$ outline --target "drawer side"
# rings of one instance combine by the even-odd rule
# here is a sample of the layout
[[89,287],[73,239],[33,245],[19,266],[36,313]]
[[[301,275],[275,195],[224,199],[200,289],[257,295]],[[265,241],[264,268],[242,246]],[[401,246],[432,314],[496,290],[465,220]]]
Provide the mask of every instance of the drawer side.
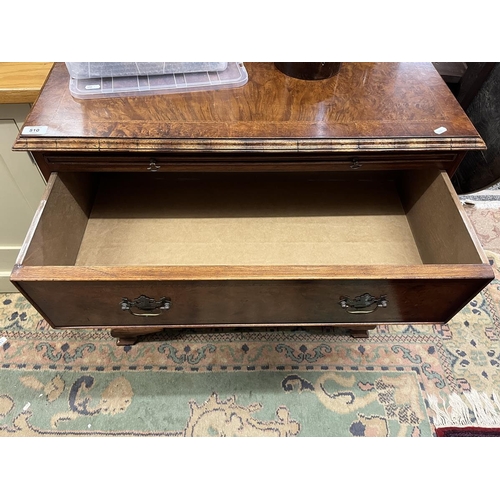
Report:
[[54,173],[51,176],[18,258],[17,265],[32,266],[74,265],[91,211],[95,189],[96,180],[89,174],[82,174],[66,173],[58,174]]
[[406,216],[424,264],[475,264],[488,263],[474,230],[454,190],[447,173],[435,170],[428,170],[417,172],[410,171],[402,173],[400,185],[402,203],[406,212]]

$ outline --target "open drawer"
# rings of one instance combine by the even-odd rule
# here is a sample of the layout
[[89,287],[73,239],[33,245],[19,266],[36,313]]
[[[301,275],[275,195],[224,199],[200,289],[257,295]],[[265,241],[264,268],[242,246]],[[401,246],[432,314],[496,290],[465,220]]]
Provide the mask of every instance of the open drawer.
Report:
[[447,321],[493,279],[493,273],[445,173],[435,169],[378,172],[339,172],[308,174],[271,174],[93,173],[71,172],[53,173],[13,271],[12,281],[53,327],[104,327],[165,326],[418,323]]

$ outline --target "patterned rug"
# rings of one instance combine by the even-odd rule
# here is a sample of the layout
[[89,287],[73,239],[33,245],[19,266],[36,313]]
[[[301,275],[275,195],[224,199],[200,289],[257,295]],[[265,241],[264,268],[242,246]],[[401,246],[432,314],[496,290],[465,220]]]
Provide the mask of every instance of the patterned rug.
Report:
[[[464,205],[466,213],[473,225],[476,233],[484,248],[496,253],[500,253],[500,201],[490,202],[486,202],[476,201],[474,206]],[[466,198],[472,198],[470,196]]]
[[106,330],[53,330],[19,294],[0,294],[0,436],[437,436],[436,429],[453,426],[500,427],[500,255],[486,252],[496,271],[496,279],[446,325],[379,326],[369,339],[352,339],[345,331],[326,328],[207,330],[177,330],[148,337],[134,346],[118,347]]

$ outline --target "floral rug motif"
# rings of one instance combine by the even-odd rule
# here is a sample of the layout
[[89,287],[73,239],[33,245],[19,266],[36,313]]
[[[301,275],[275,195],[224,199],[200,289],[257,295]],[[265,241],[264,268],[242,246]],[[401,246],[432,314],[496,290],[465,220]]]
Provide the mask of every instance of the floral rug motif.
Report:
[[466,213],[474,227],[476,233],[484,248],[496,253],[500,253],[500,210],[497,208],[488,207],[483,204],[478,203],[474,206],[463,205]]
[[53,330],[19,294],[0,294],[0,436],[435,436],[437,428],[451,425],[492,427],[500,425],[500,255],[487,251],[497,278],[446,325],[379,326],[367,339],[351,338],[345,331],[328,328],[260,329],[180,329],[146,337],[134,346],[117,346],[107,330]]

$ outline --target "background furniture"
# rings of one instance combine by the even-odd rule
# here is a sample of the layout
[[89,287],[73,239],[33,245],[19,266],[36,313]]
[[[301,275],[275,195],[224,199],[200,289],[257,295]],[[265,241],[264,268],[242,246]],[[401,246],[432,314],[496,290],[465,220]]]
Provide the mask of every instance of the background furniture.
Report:
[[35,101],[52,65],[51,63],[0,63],[0,211],[1,215],[0,220],[0,292],[17,291],[10,282],[9,277],[27,231],[45,187],[45,182],[28,153],[12,153],[12,147],[30,109],[30,104]]
[[434,62],[433,65],[448,85],[451,90],[464,110],[466,110],[482,86],[488,78],[496,63],[488,62]]
[[464,110],[485,141],[487,147],[486,151],[471,151],[466,155],[453,179],[453,184],[458,194],[467,194],[481,191],[500,182],[500,129],[499,125],[500,117],[500,64],[492,62],[459,62],[457,63],[433,63],[436,68],[454,94]]
[[[471,77],[472,83],[465,88],[472,88],[472,91],[466,92],[463,87],[458,97],[468,116],[485,141],[487,149],[483,151],[471,151],[465,157],[453,179],[454,187],[459,194],[466,194],[481,191],[500,182],[500,63],[476,63],[488,66],[489,71],[485,79],[479,78],[475,80]],[[464,76],[463,86],[467,83]],[[463,91],[464,98],[460,99]]]

